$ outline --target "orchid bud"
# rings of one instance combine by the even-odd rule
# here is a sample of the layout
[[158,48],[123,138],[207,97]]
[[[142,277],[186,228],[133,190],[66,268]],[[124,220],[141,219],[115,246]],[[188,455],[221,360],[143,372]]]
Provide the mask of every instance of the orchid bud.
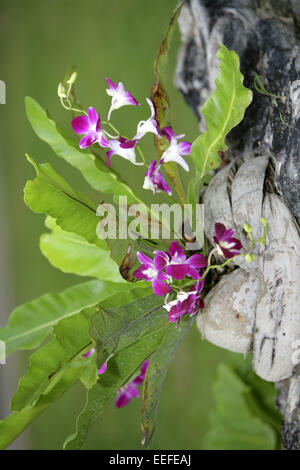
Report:
[[245,253],[245,258],[246,262],[251,262],[255,260],[256,256],[254,253],[247,253],[246,255]]
[[66,90],[64,86],[60,83],[59,82],[57,93],[59,98],[66,98],[67,94],[66,96]]
[[67,83],[71,85],[73,85],[75,82],[77,78],[77,72],[74,72],[69,79],[68,81],[67,79]]
[[266,244],[266,240],[268,232],[268,225],[267,221],[264,217],[260,217],[262,218],[260,219],[264,227],[264,236],[258,240],[261,245],[265,245]]
[[248,223],[244,223],[243,226],[244,231],[249,234],[250,233],[252,232],[252,228]]

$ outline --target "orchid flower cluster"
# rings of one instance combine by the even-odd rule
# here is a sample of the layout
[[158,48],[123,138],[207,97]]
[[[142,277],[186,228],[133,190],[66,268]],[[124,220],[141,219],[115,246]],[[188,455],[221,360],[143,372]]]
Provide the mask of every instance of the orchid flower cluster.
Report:
[[[234,237],[234,230],[231,228],[227,229],[222,223],[215,223],[215,234],[213,238],[214,246],[207,258],[200,254],[193,254],[188,258],[177,241],[171,242],[168,252],[158,251],[154,251],[154,258],[152,259],[141,252],[136,253],[141,265],[133,274],[138,279],[142,279],[152,283],[153,293],[159,296],[165,295],[165,301],[164,308],[167,309],[169,321],[178,325],[182,316],[187,315],[191,317],[197,314],[199,310],[205,307],[204,301],[201,297],[207,275],[209,270],[221,268],[227,264],[236,256],[243,256],[247,262],[252,262],[255,258],[255,254],[250,252],[254,243],[258,242],[262,245],[266,244],[267,228],[267,223],[263,217],[261,220],[264,226],[264,236],[255,241],[252,235],[252,227],[248,224],[244,224],[244,229],[250,239],[250,243],[247,251],[243,254],[240,253],[242,246],[241,241]],[[226,261],[222,264],[218,265],[211,265],[212,256],[217,253],[221,256],[225,257]],[[172,291],[176,293],[176,298],[168,302],[168,296]]]
[[[155,250],[153,259],[139,251],[136,256],[142,265],[132,274],[138,279],[142,279],[152,283],[153,292],[158,296],[165,296],[164,308],[168,311],[168,320],[178,326],[183,315],[195,316],[199,310],[205,307],[204,301],[201,297],[208,272],[212,269],[219,269],[225,266],[236,256],[243,256],[247,262],[252,262],[255,258],[255,254],[250,252],[253,246],[257,242],[262,245],[266,245],[267,229],[266,219],[260,218],[265,230],[262,238],[254,239],[252,233],[252,227],[246,222],[243,227],[250,240],[248,248],[245,253],[241,254],[242,246],[240,240],[234,237],[234,232],[232,228],[227,229],[222,223],[215,223],[215,234],[213,238],[214,246],[207,258],[201,254],[194,254],[188,257],[181,246],[177,241],[172,241],[167,252]],[[119,408],[128,405],[131,399],[139,397],[139,391],[137,387],[143,383],[149,363],[148,359],[142,363],[139,375],[118,390],[115,406]],[[212,256],[216,253],[226,259],[222,264],[211,265]],[[99,376],[107,371],[107,364],[112,354],[97,371]],[[89,357],[95,353],[95,346],[82,356]],[[168,295],[175,292],[175,298],[168,302]]]
[[[158,191],[162,191],[171,197],[172,193],[160,170],[164,163],[175,162],[181,166],[185,171],[189,171],[189,166],[183,157],[190,154],[191,143],[184,141],[178,142],[184,137],[184,133],[176,135],[171,127],[164,127],[160,130],[156,117],[156,111],[153,103],[148,97],[146,100],[150,109],[150,118],[141,121],[137,124],[136,133],[130,140],[122,135],[111,122],[111,116],[113,111],[125,106],[139,106],[140,104],[132,95],[129,91],[126,91],[123,83],[119,81],[118,85],[108,78],[106,80],[108,87],[105,92],[111,97],[111,105],[108,112],[107,120],[101,123],[100,116],[94,108],[90,107],[87,113],[81,110],[73,108],[69,99],[70,90],[77,76],[75,72],[69,80],[69,88],[67,92],[61,83],[58,92],[62,104],[66,109],[83,113],[72,120],[71,124],[74,132],[82,137],[79,143],[80,148],[84,149],[95,144],[106,149],[106,164],[111,167],[111,157],[115,155],[122,157],[135,165],[145,165],[146,161],[143,153],[140,147],[140,142],[146,134],[150,133],[161,139],[168,139],[169,145],[162,155],[159,161],[153,160],[150,163],[145,173],[143,188],[152,190],[154,194]],[[117,135],[112,135],[103,126],[108,127],[114,131]],[[139,162],[137,160],[136,149],[143,161]]]

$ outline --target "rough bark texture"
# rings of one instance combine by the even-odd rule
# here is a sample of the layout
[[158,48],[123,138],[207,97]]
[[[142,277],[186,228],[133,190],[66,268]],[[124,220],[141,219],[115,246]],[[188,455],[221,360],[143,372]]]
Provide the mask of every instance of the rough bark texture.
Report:
[[[270,161],[266,183],[271,182],[268,188],[279,196],[300,226],[300,0],[186,0],[179,21],[183,43],[178,59],[175,82],[199,119],[200,129],[204,130],[200,109],[213,89],[218,67],[216,52],[221,43],[236,51],[240,58],[242,72],[245,78],[244,84],[255,92],[253,102],[247,111],[243,122],[231,132],[228,142],[232,158],[246,161],[255,157],[265,157]],[[293,376],[276,384],[279,390],[278,405],[284,416],[284,423],[282,431],[283,444],[286,449],[300,449],[300,369],[293,371]],[[256,74],[260,75],[266,89],[276,97],[277,107],[271,97],[260,94],[254,90],[254,79]],[[270,332],[272,339],[275,332]]]

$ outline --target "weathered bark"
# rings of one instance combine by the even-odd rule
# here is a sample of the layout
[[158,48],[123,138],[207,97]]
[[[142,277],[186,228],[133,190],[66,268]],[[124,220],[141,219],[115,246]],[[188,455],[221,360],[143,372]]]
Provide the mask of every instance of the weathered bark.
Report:
[[[199,119],[200,130],[205,128],[199,111],[213,89],[218,67],[216,53],[221,42],[238,53],[245,85],[254,91],[254,97],[242,123],[231,132],[227,141],[233,161],[226,177],[226,185],[234,227],[239,230],[242,225],[233,203],[231,189],[235,192],[234,181],[243,174],[243,169],[249,160],[261,156],[269,161],[261,201],[256,210],[258,221],[260,215],[269,214],[271,233],[269,239],[269,247],[262,253],[254,267],[257,271],[258,284],[252,345],[254,370],[264,378],[276,382],[279,390],[278,405],[284,416],[282,435],[284,448],[300,449],[300,377],[299,366],[288,370],[284,365],[284,351],[290,355],[293,340],[300,339],[300,305],[295,305],[299,300],[299,264],[300,182],[300,0],[186,0],[179,21],[183,43],[178,59],[175,82]],[[260,94],[254,90],[254,79],[256,74],[260,75],[267,90],[277,97],[277,108],[271,97]],[[281,224],[286,223],[289,230],[280,234],[281,240],[287,245],[281,254],[276,239]],[[249,210],[249,220],[254,217],[250,206],[238,200],[244,210]],[[274,214],[282,215],[283,219],[279,224]],[[221,171],[219,180],[223,180],[226,170]],[[244,199],[253,197],[245,190]],[[209,221],[205,226],[210,239]],[[256,158],[255,164],[261,165],[262,159]],[[224,202],[220,202],[222,206],[220,213],[224,214]],[[219,212],[215,202],[212,211]],[[294,285],[288,294],[286,287]],[[213,213],[207,209],[208,218]],[[245,270],[245,265],[238,268]]]

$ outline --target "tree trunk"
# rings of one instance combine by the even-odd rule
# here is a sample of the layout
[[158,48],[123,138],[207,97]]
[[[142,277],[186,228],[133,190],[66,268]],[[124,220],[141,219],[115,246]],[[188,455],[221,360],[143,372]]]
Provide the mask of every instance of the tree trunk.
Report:
[[[179,19],[179,23],[183,44],[179,54],[175,79],[176,84],[197,116],[201,131],[205,129],[200,112],[202,106],[213,89],[218,69],[217,50],[220,44],[225,44],[228,48],[236,51],[240,58],[241,70],[245,78],[244,84],[254,92],[253,102],[246,112],[244,121],[231,132],[227,141],[229,148],[229,159],[246,162],[250,159],[263,156],[269,161],[264,182],[264,194],[270,193],[270,220],[272,213],[272,197],[288,213],[287,220],[289,225],[293,224],[293,234],[290,249],[284,255],[283,274],[278,275],[278,259],[275,275],[277,281],[275,286],[270,286],[270,279],[267,284],[270,303],[277,303],[274,310],[280,311],[274,331],[274,324],[258,317],[259,307],[255,310],[256,320],[253,332],[254,370],[263,377],[258,371],[260,366],[255,358],[255,344],[262,321],[264,325],[264,335],[260,342],[260,349],[265,341],[272,339],[272,355],[276,356],[276,348],[280,343],[279,332],[284,335],[282,322],[294,315],[296,319],[296,335],[292,338],[300,341],[300,304],[284,310],[283,297],[278,297],[280,285],[287,281],[286,272],[292,268],[299,271],[299,265],[300,184],[300,0],[186,0]],[[300,449],[300,366],[296,364],[291,372],[285,380],[276,379],[276,374],[267,376],[267,380],[274,380],[279,390],[278,405],[284,417],[282,432],[283,446],[287,449]],[[253,88],[256,74],[260,76],[265,88],[272,96],[258,92]],[[298,299],[294,290],[300,290],[300,285],[295,283],[290,299]],[[266,309],[261,315],[273,317],[274,311]],[[293,273],[298,280],[299,272]],[[282,295],[289,295],[286,291],[282,291]],[[266,331],[268,323],[271,331]],[[258,265],[258,276],[261,269]]]

